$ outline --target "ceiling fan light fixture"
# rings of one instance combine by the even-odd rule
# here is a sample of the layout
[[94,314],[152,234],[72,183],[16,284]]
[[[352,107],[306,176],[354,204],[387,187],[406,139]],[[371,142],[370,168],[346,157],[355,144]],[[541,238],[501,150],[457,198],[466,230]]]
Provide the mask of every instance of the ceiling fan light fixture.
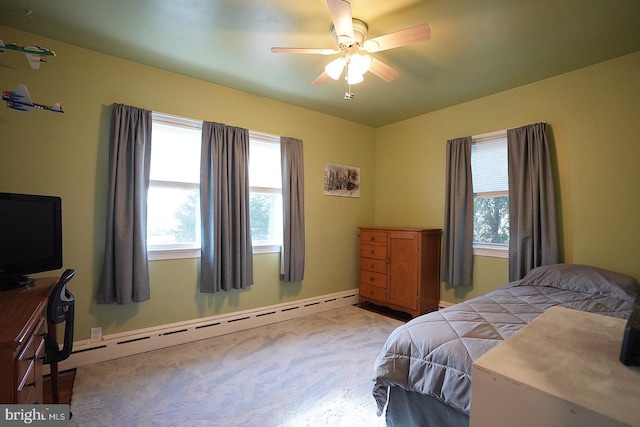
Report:
[[334,80],[338,80],[342,74],[344,68],[346,64],[346,60],[342,57],[338,57],[325,66],[325,70],[328,75]]
[[363,73],[360,73],[356,68],[352,67],[351,63],[350,63],[347,68],[347,75],[346,79],[348,84],[351,85],[360,83],[364,80]]
[[348,77],[347,78],[347,83],[350,85],[354,85],[362,82],[364,79],[363,75],[353,73],[349,73]]
[[372,57],[369,55],[364,55],[356,53],[350,57],[349,64],[349,70],[362,75],[368,71],[370,66],[372,62]]

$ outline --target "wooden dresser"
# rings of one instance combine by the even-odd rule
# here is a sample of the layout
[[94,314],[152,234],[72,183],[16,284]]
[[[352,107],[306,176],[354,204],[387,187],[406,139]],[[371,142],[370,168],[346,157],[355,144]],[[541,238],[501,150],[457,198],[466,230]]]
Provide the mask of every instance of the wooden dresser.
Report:
[[44,339],[46,328],[47,305],[50,294],[58,278],[35,279],[35,285],[30,288],[22,288],[0,292],[0,370],[2,374],[0,378],[0,404],[34,404],[43,403],[43,361],[45,352]]
[[440,288],[440,251],[441,229],[433,229],[385,227],[359,227],[360,251],[359,298],[361,304],[368,302],[407,313],[414,317],[438,309]]

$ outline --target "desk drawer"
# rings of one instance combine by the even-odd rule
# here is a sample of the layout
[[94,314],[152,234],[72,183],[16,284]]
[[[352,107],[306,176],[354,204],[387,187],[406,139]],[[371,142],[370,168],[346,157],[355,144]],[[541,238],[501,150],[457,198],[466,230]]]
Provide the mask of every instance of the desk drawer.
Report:
[[25,345],[16,360],[17,398],[17,403],[22,404],[41,403],[42,389],[42,372],[44,352],[44,330],[45,320],[43,316],[38,322]]

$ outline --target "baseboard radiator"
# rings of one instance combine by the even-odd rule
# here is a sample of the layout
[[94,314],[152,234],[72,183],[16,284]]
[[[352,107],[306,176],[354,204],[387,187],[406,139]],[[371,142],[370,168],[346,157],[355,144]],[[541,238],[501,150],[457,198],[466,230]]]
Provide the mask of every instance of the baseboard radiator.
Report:
[[86,340],[74,342],[74,350],[68,359],[59,363],[59,370],[64,370],[168,347],[236,332],[300,317],[342,306],[358,304],[358,289],[318,297],[249,310],[214,316],[132,331],[104,336],[101,341],[93,342]]
[[440,300],[439,303],[438,309],[440,310],[451,306],[455,304],[447,301]]

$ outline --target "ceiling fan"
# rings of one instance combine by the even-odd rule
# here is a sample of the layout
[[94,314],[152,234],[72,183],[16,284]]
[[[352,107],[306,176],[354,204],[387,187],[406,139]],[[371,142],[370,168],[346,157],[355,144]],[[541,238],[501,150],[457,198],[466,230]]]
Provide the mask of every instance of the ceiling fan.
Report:
[[[270,50],[274,53],[310,54],[329,55],[339,54],[339,56],[328,64],[323,72],[313,81],[311,85],[318,85],[330,78],[338,80],[346,68],[345,77],[349,85],[358,83],[363,81],[363,75],[368,71],[388,82],[395,80],[400,74],[397,70],[368,54],[400,47],[417,42],[429,40],[431,36],[431,30],[428,24],[424,23],[395,32],[370,39],[367,39],[368,25],[361,20],[352,17],[351,6],[347,0],[327,0],[333,23],[332,30],[338,49],[274,47]],[[353,93],[347,92],[345,99],[353,98]]]

